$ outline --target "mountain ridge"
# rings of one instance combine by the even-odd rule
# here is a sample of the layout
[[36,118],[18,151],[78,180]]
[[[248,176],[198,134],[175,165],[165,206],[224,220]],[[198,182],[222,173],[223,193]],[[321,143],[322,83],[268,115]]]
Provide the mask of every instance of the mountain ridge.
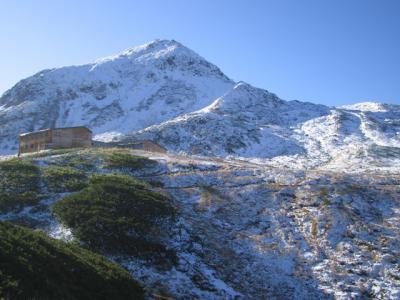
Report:
[[44,70],[22,80],[0,97],[0,154],[11,154],[16,152],[18,134],[50,127],[60,127],[81,125],[91,127],[96,139],[103,142],[116,141],[122,142],[134,139],[152,139],[174,152],[213,156],[231,156],[274,161],[297,161],[300,167],[331,164],[339,158],[355,163],[359,158],[364,161],[383,155],[376,155],[374,145],[386,148],[380,154],[400,147],[400,105],[366,102],[334,107],[295,100],[287,101],[264,89],[256,88],[245,82],[235,82],[224,74],[221,70],[190,49],[173,40],[156,40],[94,61],[88,64]]
[[11,89],[5,92],[0,99],[0,135],[2,152],[14,153],[16,149],[16,139],[19,133],[26,131],[32,131],[49,127],[60,127],[78,125],[85,125],[91,127],[95,134],[113,131],[123,133],[148,126],[171,118],[183,113],[198,109],[210,103],[234,83],[216,67],[176,41],[156,41],[126,51],[90,64],[45,70],[20,81]]

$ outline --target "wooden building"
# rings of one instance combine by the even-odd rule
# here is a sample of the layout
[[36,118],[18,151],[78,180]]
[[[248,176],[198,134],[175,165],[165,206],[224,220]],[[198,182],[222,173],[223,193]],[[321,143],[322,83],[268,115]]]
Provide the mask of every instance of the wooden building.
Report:
[[48,149],[72,148],[79,147],[90,147],[92,144],[92,134],[91,130],[82,126],[80,127],[56,128],[41,130],[39,131],[21,134],[19,137],[19,154],[35,152]]
[[132,149],[142,150],[144,151],[153,152],[166,153],[167,151],[165,148],[158,144],[150,140],[145,140],[141,141],[133,142],[126,144],[126,147],[128,147]]

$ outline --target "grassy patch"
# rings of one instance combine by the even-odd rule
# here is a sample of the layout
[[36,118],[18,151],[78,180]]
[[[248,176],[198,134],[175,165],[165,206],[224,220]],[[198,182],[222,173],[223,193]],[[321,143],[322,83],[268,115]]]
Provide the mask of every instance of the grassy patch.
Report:
[[172,259],[173,255],[158,242],[158,237],[163,231],[163,227],[168,219],[173,218],[174,210],[168,198],[150,190],[147,184],[125,175],[109,174],[105,175],[92,175],[88,187],[79,192],[66,197],[54,205],[53,209],[57,217],[73,231],[74,235],[84,242],[87,247],[101,253],[118,254],[129,254],[138,255],[151,260],[161,259],[165,258]]
[[0,299],[143,299],[143,291],[141,286],[135,281],[130,276],[125,270],[101,256],[75,246],[58,241],[47,237],[41,233],[0,221]]
[[327,197],[328,195],[329,190],[328,189],[327,187],[321,187],[319,194],[320,197],[323,198]]
[[132,170],[139,169],[150,166],[155,166],[156,162],[147,158],[133,155],[119,151],[117,152],[113,152],[104,154],[105,167],[111,169],[121,169]]
[[13,210],[18,210],[27,205],[32,205],[37,203],[40,199],[39,195],[40,189],[40,169],[30,161],[16,159],[0,162],[0,212],[5,212]]
[[6,192],[0,191],[0,213],[6,213],[12,211],[19,211],[24,207],[33,205],[37,204],[40,200],[40,198],[37,193],[29,191],[20,193]]
[[76,191],[81,189],[85,187],[87,183],[87,179],[86,174],[82,171],[66,167],[50,166],[52,167],[43,168],[43,179],[49,191],[54,192],[67,192]]
[[325,207],[329,206],[331,203],[330,199],[329,198],[329,191],[327,187],[322,187],[320,190],[319,195],[322,200],[321,204],[320,205],[322,208]]
[[30,153],[24,154],[24,157],[35,158],[40,158],[52,156],[57,155],[61,155],[79,151],[86,148],[64,148],[62,149],[56,149],[45,151],[38,152],[34,153]]
[[318,234],[318,222],[316,218],[313,218],[311,221],[311,233],[314,238],[316,238]]
[[196,211],[203,212],[207,211],[213,203],[217,203],[221,201],[222,199],[220,196],[218,191],[212,187],[208,186],[203,186],[202,189],[199,201],[196,205]]
[[95,160],[94,155],[90,155],[86,153],[76,153],[73,155],[67,155],[61,156],[54,158],[50,161],[50,164],[64,167],[68,167],[77,169],[85,171],[90,171],[94,169],[95,167]]

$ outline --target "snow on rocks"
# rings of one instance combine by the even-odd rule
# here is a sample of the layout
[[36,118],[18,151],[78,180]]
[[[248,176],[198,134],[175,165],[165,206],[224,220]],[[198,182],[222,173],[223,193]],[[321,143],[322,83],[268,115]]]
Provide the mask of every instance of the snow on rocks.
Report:
[[21,81],[0,97],[0,154],[11,154],[17,152],[16,144],[19,133],[51,127],[88,126],[98,138],[107,140],[113,135],[117,137],[122,134],[141,129],[170,119],[182,114],[200,109],[208,105],[232,86],[233,82],[222,73],[218,68],[176,41],[158,40],[127,50],[114,56],[98,60],[90,64],[45,70]]
[[[177,42],[158,40],[85,65],[45,70],[19,82],[0,98],[0,154],[15,154],[18,133],[46,128],[82,125],[91,127],[97,140],[127,142],[138,139],[152,139],[168,149],[170,154],[141,153],[159,161],[159,168],[151,173],[133,175],[148,177],[164,185],[164,192],[170,195],[180,211],[180,219],[167,242],[178,254],[179,264],[168,270],[161,270],[132,258],[119,261],[151,291],[179,298],[208,299],[344,299],[359,298],[398,299],[400,294],[399,260],[400,222],[400,106],[375,103],[361,103],[337,108],[297,101],[283,101],[272,93],[241,82],[235,84],[216,67]],[[71,235],[68,229],[55,222],[49,209],[39,210],[28,207],[19,212],[0,215],[1,220],[29,220],[52,236],[69,240]],[[55,199],[41,204],[48,208]]]
[[220,69],[178,42],[166,40],[156,40],[151,42],[96,61],[88,64],[45,70],[21,81],[0,97],[0,154],[15,154],[17,150],[17,137],[19,133],[51,127],[78,126],[87,126],[93,130],[95,140],[106,142],[119,141],[123,143],[138,139],[151,139],[166,147],[170,152],[213,157],[232,157],[261,162],[271,165],[301,169],[319,166],[326,169],[347,169],[356,173],[361,168],[379,169],[395,172],[400,165],[400,105],[365,102],[336,108],[299,101],[284,101],[269,91],[257,88],[243,82],[235,83],[222,73]]
[[[149,298],[161,295],[181,299],[329,299],[370,298],[397,299],[400,292],[399,264],[400,229],[400,174],[389,173],[381,170],[355,173],[326,170],[319,168],[304,170],[277,167],[261,161],[248,161],[232,157],[227,159],[183,155],[159,154],[131,151],[155,159],[159,162],[158,171],[151,173],[151,180],[162,183],[162,191],[170,196],[178,210],[177,221],[169,233],[163,237],[163,243],[177,253],[177,264],[171,267],[160,267],[134,257],[109,257],[128,269],[146,288]],[[49,208],[58,198],[52,198],[42,202],[46,209],[35,209],[28,207],[17,213],[1,215],[1,220],[21,221],[26,217],[37,222],[34,228],[40,228],[53,237],[69,241],[72,237],[69,230],[55,221]],[[134,174],[145,179],[149,176],[148,169]],[[45,163],[46,157],[38,159]]]
[[[283,299],[343,299],[373,297],[395,300],[400,290],[400,282],[397,275],[399,262],[398,255],[400,233],[398,225],[400,218],[398,176],[377,174],[352,175],[347,173],[315,171],[299,172],[231,160],[208,161],[206,157],[185,157],[169,155],[163,155],[158,158],[171,171],[160,175],[157,180],[164,182],[164,187],[179,208],[180,218],[168,243],[170,247],[176,249],[180,258],[178,266],[171,270],[162,272],[134,261],[123,262],[145,285],[148,281],[153,292],[162,291],[167,295],[179,298],[210,299],[258,299],[262,298]],[[207,160],[207,165],[216,164],[216,168],[202,170],[201,164]],[[272,181],[269,176],[280,176],[280,181]]]

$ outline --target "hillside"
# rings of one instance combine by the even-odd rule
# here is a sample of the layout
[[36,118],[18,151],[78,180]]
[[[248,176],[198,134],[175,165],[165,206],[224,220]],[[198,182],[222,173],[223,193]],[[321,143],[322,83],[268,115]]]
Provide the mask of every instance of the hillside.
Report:
[[[176,41],[157,40],[87,64],[46,70],[20,81],[0,97],[0,225],[6,236],[13,230],[17,236],[31,236],[34,245],[41,244],[35,257],[57,263],[61,255],[65,274],[71,274],[70,263],[91,261],[89,276],[97,277],[92,286],[105,282],[106,293],[129,280],[140,284],[147,299],[400,299],[400,294],[400,106],[368,102],[332,107],[294,100],[286,101],[269,91],[229,79],[219,68]],[[102,142],[89,149],[65,149],[46,151],[15,158],[19,133],[43,128],[87,125],[93,131],[95,140]],[[24,262],[29,244],[16,240],[9,240],[22,250],[22,273],[7,273],[7,287],[18,293],[18,279],[24,272],[38,266]],[[169,150],[166,154],[144,152],[127,148],[131,141],[151,139]],[[54,270],[39,269],[39,279],[47,278]],[[9,260],[15,251],[7,251],[0,262]],[[47,289],[40,296],[52,295],[54,291]],[[6,221],[28,228],[6,225]],[[109,266],[111,274],[102,271]]]
[[0,221],[0,299],[7,299],[130,299],[143,299],[143,288],[131,278],[129,274],[122,268],[100,256],[71,244],[67,244],[50,238],[41,233]]
[[[35,200],[5,207],[0,214],[0,220],[6,220],[43,231],[53,237],[74,243],[80,241],[81,246],[104,255],[127,269],[146,289],[146,297],[158,295],[180,299],[327,299],[370,298],[397,299],[400,294],[399,262],[400,236],[400,176],[378,170],[355,174],[344,172],[315,169],[299,170],[246,161],[235,158],[226,159],[140,152],[127,149],[94,149],[52,151],[23,157],[22,161],[8,160],[0,163],[0,171],[8,183],[18,180],[25,182],[24,189],[8,190],[8,195],[20,200],[27,191],[36,195]],[[27,175],[30,180],[13,176],[21,167],[31,171]]]
[[171,151],[192,154],[224,157],[229,156],[242,157],[246,159],[257,159],[275,164],[287,163],[291,167],[299,168],[320,166],[326,168],[342,169],[345,164],[348,170],[359,170],[360,163],[373,168],[387,168],[395,170],[400,166],[400,106],[366,103],[337,108],[296,101],[283,101],[273,94],[245,83],[239,83],[209,106],[198,111],[182,115],[168,121],[141,130],[118,140],[123,141],[142,139],[155,140]]

